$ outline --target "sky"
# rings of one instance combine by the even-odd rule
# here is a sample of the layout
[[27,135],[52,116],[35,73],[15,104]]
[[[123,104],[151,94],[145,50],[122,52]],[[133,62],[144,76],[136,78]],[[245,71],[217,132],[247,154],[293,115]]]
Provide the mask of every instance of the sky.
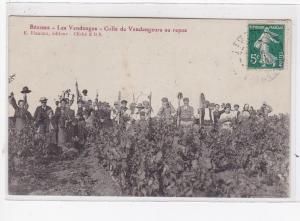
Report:
[[[90,98],[94,99],[98,90],[100,100],[112,103],[118,99],[118,91],[121,91],[122,98],[132,102],[134,96],[139,98],[138,102],[142,102],[152,91],[152,104],[155,113],[159,109],[162,97],[167,97],[177,107],[177,93],[182,92],[185,97],[190,97],[190,104],[195,108],[199,108],[199,99],[200,93],[204,93],[207,100],[214,103],[228,102],[241,105],[248,103],[258,109],[264,100],[273,107],[275,113],[290,113],[290,47],[288,39],[290,35],[290,24],[286,21],[193,19],[97,18],[59,17],[9,17],[8,75],[15,74],[15,80],[9,84],[9,93],[14,92],[17,99],[22,97],[20,92],[23,86],[27,86],[33,91],[28,95],[29,109],[32,113],[38,105],[40,97],[44,96],[48,98],[48,104],[54,108],[54,103],[63,90],[70,89],[75,93],[75,82],[78,81],[80,90],[88,88]],[[248,24],[267,23],[286,24],[285,61],[284,68],[279,70],[255,69],[247,69],[247,30]],[[75,36],[73,31],[68,30],[69,25],[79,27],[97,27],[101,36]],[[38,26],[48,26],[52,28],[49,36],[30,35],[30,24]],[[128,31],[129,26],[146,28],[169,29],[171,32],[134,32]],[[67,36],[55,36],[51,33],[56,32],[57,25],[66,27]],[[186,32],[173,32],[174,29],[186,30]],[[103,29],[113,30],[113,26],[119,31],[104,31]],[[121,27],[126,27],[127,31],[120,31]]]

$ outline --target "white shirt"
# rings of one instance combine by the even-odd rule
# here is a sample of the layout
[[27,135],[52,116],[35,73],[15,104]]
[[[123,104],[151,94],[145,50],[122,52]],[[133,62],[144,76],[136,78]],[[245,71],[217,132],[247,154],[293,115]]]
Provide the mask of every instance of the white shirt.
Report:
[[86,95],[82,95],[82,101],[87,102],[89,100],[90,100],[88,96]]
[[205,113],[204,120],[209,120],[207,121],[211,120],[210,117],[210,109],[209,108],[205,108]]

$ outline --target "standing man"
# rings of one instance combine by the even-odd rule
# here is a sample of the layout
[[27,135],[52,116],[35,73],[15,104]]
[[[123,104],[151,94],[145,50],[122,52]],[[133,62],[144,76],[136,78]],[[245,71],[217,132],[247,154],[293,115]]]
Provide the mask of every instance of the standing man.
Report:
[[144,100],[142,104],[144,108],[143,108],[142,112],[146,113],[144,114],[146,119],[148,119],[152,117],[153,110],[149,101],[148,100]]
[[194,121],[194,109],[193,107],[189,105],[189,98],[185,97],[184,99],[183,97],[183,105],[179,107],[177,113],[179,116],[180,122],[180,126],[187,127],[192,126]]
[[198,112],[200,116],[200,121],[202,125],[208,125],[212,123],[212,108],[211,110],[209,101],[205,101],[204,106],[198,110]]
[[45,97],[41,97],[40,99],[41,105],[36,108],[33,119],[34,119],[35,124],[37,128],[37,131],[38,135],[45,135],[47,131],[47,125],[49,125],[49,122],[48,111],[53,109],[51,107],[47,106],[47,98]]
[[215,108],[213,112],[213,120],[214,124],[217,124],[220,118],[221,113],[220,109],[220,105],[218,103],[217,105],[216,103]]
[[240,105],[236,104],[235,103],[233,112],[238,123],[240,117],[240,113],[239,106]]
[[121,103],[120,110],[120,114],[119,112],[121,122],[125,123],[129,121],[130,119],[131,112],[129,108],[128,110],[127,103],[128,103],[127,100],[122,100]]

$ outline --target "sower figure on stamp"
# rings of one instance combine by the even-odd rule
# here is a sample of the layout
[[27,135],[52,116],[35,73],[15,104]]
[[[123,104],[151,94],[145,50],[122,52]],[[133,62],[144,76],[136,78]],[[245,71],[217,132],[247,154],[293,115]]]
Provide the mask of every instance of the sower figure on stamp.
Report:
[[258,48],[260,51],[261,58],[259,62],[262,64],[262,67],[266,67],[267,65],[271,65],[274,67],[276,66],[276,62],[278,58],[271,53],[269,48],[269,44],[272,42],[277,44],[280,42],[273,38],[278,36],[277,34],[270,31],[268,27],[266,27],[261,35],[258,40],[254,43],[254,47]]
[[183,144],[186,144],[188,134],[190,133],[193,126],[194,120],[194,109],[193,107],[189,105],[189,98],[185,97],[184,99],[183,97],[183,105],[179,107],[177,111],[177,115],[179,116],[179,125],[182,131],[183,135],[182,140],[183,140]]
[[41,105],[36,108],[34,115],[34,119],[35,125],[37,128],[37,137],[39,138],[46,135],[47,130],[47,126],[49,123],[49,118],[47,112],[53,109],[49,106],[47,106],[47,100],[49,100],[45,97],[41,97],[40,99]]
[[19,100],[17,105],[13,92],[10,94],[9,99],[9,103],[11,104],[15,111],[14,115],[15,121],[15,126],[17,133],[21,132],[32,119],[32,117],[28,109],[29,106],[27,102],[27,93],[28,93],[32,92],[27,88],[29,87],[24,87],[22,91],[20,92],[24,94],[24,96],[23,100]]

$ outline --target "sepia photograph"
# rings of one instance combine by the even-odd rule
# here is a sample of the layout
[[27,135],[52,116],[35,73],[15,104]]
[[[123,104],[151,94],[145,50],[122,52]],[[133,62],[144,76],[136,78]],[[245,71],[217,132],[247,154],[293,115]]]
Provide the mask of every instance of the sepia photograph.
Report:
[[208,198],[290,198],[291,186],[290,116],[291,112],[291,20],[280,20],[176,18],[161,18],[8,16],[8,102],[8,196],[82,196]]

